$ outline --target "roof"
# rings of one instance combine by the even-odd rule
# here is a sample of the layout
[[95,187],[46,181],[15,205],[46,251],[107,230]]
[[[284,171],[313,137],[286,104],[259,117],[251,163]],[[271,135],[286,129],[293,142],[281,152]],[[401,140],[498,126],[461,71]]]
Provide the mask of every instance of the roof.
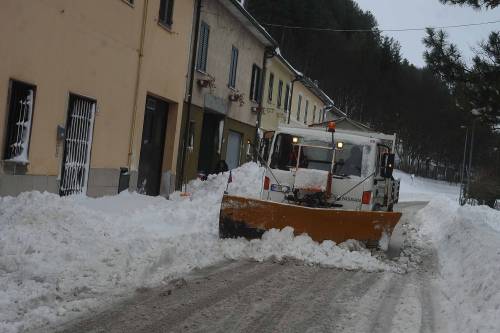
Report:
[[260,25],[256,19],[245,9],[239,1],[235,0],[219,0],[220,3],[233,15],[254,35],[257,39],[267,47],[271,47],[276,48],[278,44],[262,25]]
[[[327,143],[331,143],[332,139],[332,133],[327,131],[323,128],[301,128],[280,126],[276,132],[284,133],[296,136],[303,138],[306,142],[311,141],[319,141]],[[376,141],[385,139],[390,138],[392,139],[394,137],[383,134],[378,134],[374,133],[370,135],[366,133],[362,133],[347,131],[338,130],[335,133],[334,137],[336,141],[341,140],[349,143],[358,144],[373,144],[372,140]]]
[[327,109],[336,107],[334,105],[334,104],[333,100],[321,89],[319,87],[316,83],[309,78],[304,76],[303,76],[299,78],[299,80],[303,85],[311,91],[320,99],[321,99],[326,106]]

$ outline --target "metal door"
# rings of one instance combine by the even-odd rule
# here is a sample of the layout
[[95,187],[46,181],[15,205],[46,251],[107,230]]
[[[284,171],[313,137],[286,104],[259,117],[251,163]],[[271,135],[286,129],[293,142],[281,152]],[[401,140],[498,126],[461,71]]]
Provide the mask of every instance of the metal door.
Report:
[[60,195],[64,196],[78,194],[86,194],[89,170],[95,113],[96,105],[96,101],[70,93],[67,119],[62,170],[60,188]]
[[167,120],[168,108],[168,103],[156,98],[148,96],[146,100],[146,106],[144,118],[141,152],[140,158],[138,180],[137,184],[139,192],[149,195],[156,196],[160,194],[161,177]]
[[227,148],[226,161],[230,170],[234,169],[238,167],[240,163],[241,145],[242,139],[242,135],[239,133],[233,131],[229,131],[228,138]]

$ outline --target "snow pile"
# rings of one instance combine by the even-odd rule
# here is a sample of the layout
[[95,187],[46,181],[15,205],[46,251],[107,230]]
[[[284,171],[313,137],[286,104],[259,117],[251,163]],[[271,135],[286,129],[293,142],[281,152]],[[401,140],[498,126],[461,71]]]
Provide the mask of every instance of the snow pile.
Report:
[[309,169],[305,169],[299,168],[296,173],[295,178],[295,188],[300,189],[316,190],[321,191],[326,191],[327,184],[329,175],[328,171],[317,170]]
[[[315,243],[307,236],[294,237],[291,229],[267,232],[261,240],[218,240],[218,217],[222,195],[227,185],[228,173],[209,177],[206,182],[194,181],[188,186],[189,198],[176,193],[168,200],[127,193],[116,196],[97,199],[78,197],[62,198],[53,194],[34,192],[23,193],[17,197],[0,197],[0,332],[16,332],[66,321],[112,301],[141,287],[161,285],[194,269],[209,266],[228,259],[250,259],[262,261],[267,259],[292,257],[309,263],[349,269],[386,270],[395,269],[372,257],[368,250],[354,251],[345,247],[335,246],[334,242]],[[228,189],[231,194],[258,197],[261,189],[263,170],[253,163],[232,171],[233,180]]]
[[444,196],[452,200],[458,200],[460,190],[459,186],[442,181],[418,177],[413,177],[408,174],[398,170],[394,170],[394,178],[401,180],[400,193],[400,202],[409,201],[429,201],[439,196]]
[[456,203],[446,198],[440,198],[432,202],[417,214],[417,221],[421,237],[431,243],[437,250],[442,281],[442,290],[447,308],[447,313],[451,325],[456,325],[455,331],[466,332],[497,332],[500,325],[500,319],[498,315],[500,310],[500,212],[494,210],[487,207],[473,207],[469,206],[461,207]]

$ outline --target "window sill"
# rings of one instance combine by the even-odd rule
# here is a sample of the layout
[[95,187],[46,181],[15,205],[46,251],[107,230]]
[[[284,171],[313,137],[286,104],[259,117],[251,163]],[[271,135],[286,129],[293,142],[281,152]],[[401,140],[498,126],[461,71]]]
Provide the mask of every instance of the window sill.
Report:
[[170,24],[170,25],[161,21],[159,21],[157,22],[159,26],[168,32],[172,34],[176,33],[172,28],[172,24]]
[[205,71],[202,70],[197,68],[195,70],[196,72],[205,76],[210,76],[210,74]]
[[123,2],[132,8],[135,8],[135,4],[134,3],[130,3],[130,2],[126,0],[122,0],[122,2]]
[[14,160],[10,159],[6,159],[5,161],[5,159],[1,161],[5,164],[14,164],[25,165],[29,165],[30,163],[29,159],[28,161]]

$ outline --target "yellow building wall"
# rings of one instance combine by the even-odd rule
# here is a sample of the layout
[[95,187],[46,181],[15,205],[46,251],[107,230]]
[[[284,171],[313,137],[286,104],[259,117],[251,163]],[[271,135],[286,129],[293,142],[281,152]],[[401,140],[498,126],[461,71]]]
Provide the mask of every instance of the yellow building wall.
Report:
[[[37,86],[30,145],[27,174],[58,176],[63,152],[62,144],[57,142],[56,133],[57,124],[65,127],[69,93],[75,93],[97,100],[97,108],[91,158],[91,168],[116,168],[127,166],[129,151],[130,131],[132,122],[144,4],[145,0],[135,2],[134,7],[121,0],[96,0],[74,1],[64,0],[35,1],[1,0],[0,5],[0,94],[0,147],[3,153],[5,146],[5,129],[7,118],[7,108],[9,79],[20,80]],[[176,1],[172,27],[169,31],[158,24],[159,0],[149,0],[145,46],[135,121],[132,169],[138,169],[146,93],[150,93],[172,102],[169,114],[164,168],[175,170],[182,104],[184,98],[194,6],[194,0]]]
[[[263,108],[261,122],[261,128],[266,131],[276,130],[280,123],[285,123],[287,120],[285,106],[286,88],[295,78],[294,74],[278,57],[274,57],[269,60],[264,83],[263,104]],[[283,81],[283,84],[281,100],[281,105],[278,107],[279,87],[279,80]],[[274,82],[272,92],[272,100],[269,99],[270,87],[270,77],[272,73],[274,76]]]

